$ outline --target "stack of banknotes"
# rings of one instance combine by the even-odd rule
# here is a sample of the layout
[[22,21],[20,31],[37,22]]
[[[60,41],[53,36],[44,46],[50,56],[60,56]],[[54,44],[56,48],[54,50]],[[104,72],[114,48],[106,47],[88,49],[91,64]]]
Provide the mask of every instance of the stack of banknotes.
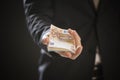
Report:
[[59,28],[53,25],[51,25],[50,30],[49,39],[49,43],[47,47],[48,49],[48,51],[57,51],[55,52],[60,51],[68,51],[72,53],[75,53],[76,48],[75,45],[75,41],[73,37],[68,31],[69,30]]

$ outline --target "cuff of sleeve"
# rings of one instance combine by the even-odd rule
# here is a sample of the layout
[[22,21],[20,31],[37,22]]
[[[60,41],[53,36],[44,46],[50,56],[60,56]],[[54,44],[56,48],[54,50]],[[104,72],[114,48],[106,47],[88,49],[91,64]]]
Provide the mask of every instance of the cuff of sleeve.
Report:
[[41,37],[42,40],[46,38],[50,33],[50,29],[49,29],[45,32],[44,33]]
[[46,38],[50,33],[50,28],[44,31],[43,32],[40,39],[39,44],[40,49],[41,47],[41,54],[45,54],[49,56],[50,57],[52,57],[52,55],[48,52],[47,47],[47,45],[44,45],[42,42],[42,40]]

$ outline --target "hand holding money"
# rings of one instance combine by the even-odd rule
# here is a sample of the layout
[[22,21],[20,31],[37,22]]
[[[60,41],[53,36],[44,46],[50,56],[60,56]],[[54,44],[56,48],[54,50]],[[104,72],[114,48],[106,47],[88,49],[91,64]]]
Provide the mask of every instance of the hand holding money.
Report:
[[76,59],[81,53],[83,47],[82,46],[80,41],[81,41],[80,37],[79,36],[75,30],[69,29],[67,30],[56,27],[53,25],[51,25],[51,27],[49,37],[48,37],[44,39],[43,38],[43,42],[46,46],[47,44],[48,50],[49,51],[53,51],[59,54],[60,56],[72,59]]

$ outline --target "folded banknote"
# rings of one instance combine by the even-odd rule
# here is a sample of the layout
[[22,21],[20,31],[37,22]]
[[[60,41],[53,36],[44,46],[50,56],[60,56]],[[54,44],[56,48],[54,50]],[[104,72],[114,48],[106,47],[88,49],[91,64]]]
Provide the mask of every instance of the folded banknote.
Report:
[[51,25],[50,30],[49,39],[49,43],[47,47],[48,49],[48,51],[68,51],[72,53],[75,53],[76,49],[75,45],[75,41],[73,37],[68,31],[69,30],[59,28],[53,25]]

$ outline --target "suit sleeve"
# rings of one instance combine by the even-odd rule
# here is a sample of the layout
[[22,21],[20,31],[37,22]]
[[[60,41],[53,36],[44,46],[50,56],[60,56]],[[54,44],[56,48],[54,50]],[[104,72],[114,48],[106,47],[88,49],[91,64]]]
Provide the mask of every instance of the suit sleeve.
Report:
[[53,4],[52,0],[24,0],[23,2],[25,15],[26,17],[27,26],[30,33],[33,39],[38,46],[45,51],[48,52],[46,46],[41,43],[41,40],[43,36],[50,27],[52,21],[53,13]]

